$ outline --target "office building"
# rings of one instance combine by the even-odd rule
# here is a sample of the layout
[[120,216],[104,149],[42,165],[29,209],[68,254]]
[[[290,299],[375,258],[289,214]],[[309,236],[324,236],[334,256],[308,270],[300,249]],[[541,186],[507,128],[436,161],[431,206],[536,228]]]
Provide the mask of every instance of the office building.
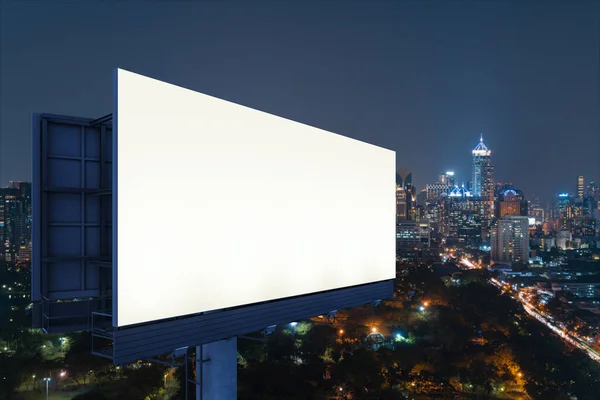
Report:
[[430,246],[430,227],[427,220],[419,222],[413,221],[403,221],[398,224],[396,228],[396,241],[397,251],[409,249],[420,249]]
[[578,199],[582,199],[584,195],[584,177],[582,176],[578,176],[577,179],[576,193]]
[[529,258],[529,237],[528,233],[529,227],[529,222],[528,217],[522,216],[516,216],[510,215],[498,221],[497,227],[491,232],[491,258],[493,262],[501,263],[524,262],[528,262]]

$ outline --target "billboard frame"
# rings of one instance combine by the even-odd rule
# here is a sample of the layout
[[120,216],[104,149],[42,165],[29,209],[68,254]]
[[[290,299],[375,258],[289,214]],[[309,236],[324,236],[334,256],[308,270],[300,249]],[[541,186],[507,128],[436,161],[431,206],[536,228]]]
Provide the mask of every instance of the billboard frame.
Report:
[[[33,328],[40,328],[46,333],[64,333],[91,329],[91,313],[106,306],[106,300],[111,294],[110,286],[106,280],[106,267],[111,265],[105,238],[111,223],[108,210],[103,209],[101,198],[110,195],[104,170],[112,168],[104,150],[111,128],[110,115],[97,119],[66,116],[51,114],[32,114],[32,240],[34,244],[32,251],[31,296],[33,307]],[[53,229],[62,230],[72,242],[78,242],[78,246],[65,249],[57,239],[61,239]],[[100,234],[99,241],[93,240],[96,234]],[[72,142],[76,146],[63,146]],[[88,140],[93,137],[98,141]]]
[[[74,259],[89,263],[100,270],[114,276],[111,254],[94,257],[85,256],[85,252],[72,257],[49,257],[47,240],[49,234],[51,211],[47,207],[48,193],[74,193],[83,197],[112,196],[112,190],[102,187],[94,189],[49,187],[47,178],[48,160],[53,157],[48,150],[51,139],[48,134],[48,124],[56,124],[59,129],[63,126],[76,127],[85,135],[88,129],[99,129],[104,136],[110,134],[110,115],[99,119],[82,118],[49,114],[34,114],[33,119],[33,180],[32,191],[33,225],[32,300],[34,304],[33,327],[42,328],[45,333],[65,333],[91,330],[95,345],[91,353],[113,360],[115,364],[120,365],[165,354],[183,346],[196,346],[261,330],[268,326],[279,325],[365,304],[393,296],[393,280],[389,280],[258,303],[118,328],[112,326],[112,301],[98,289],[92,292],[79,289],[77,285],[57,295],[49,295],[45,289],[51,280],[62,279],[59,272],[47,269],[48,263]],[[110,216],[105,214],[100,222],[110,231]],[[110,159],[100,156],[100,162],[112,163]],[[113,279],[104,275],[103,280],[107,283]],[[104,243],[96,242],[97,248],[105,247]],[[105,348],[106,340],[111,344]]]
[[[40,328],[47,334],[91,331],[93,342],[92,354],[111,359],[117,366],[170,353],[184,347],[202,346],[237,337],[275,325],[280,325],[370,303],[376,303],[393,295],[393,279],[328,290],[205,312],[120,327],[115,327],[117,272],[113,260],[116,255],[117,195],[113,190],[117,183],[116,152],[116,113],[95,119],[51,114],[34,114],[32,120],[33,159],[32,210],[33,215],[32,234],[33,243],[32,272],[33,327]],[[73,228],[71,235],[79,247],[66,250],[58,244],[56,227]],[[78,205],[78,214],[67,217],[64,212],[70,205]],[[77,154],[56,155],[66,148],[79,149]],[[52,165],[56,159],[66,160],[63,166]],[[113,99],[113,111],[117,110],[116,90]],[[97,233],[89,234],[87,228],[99,229]]]

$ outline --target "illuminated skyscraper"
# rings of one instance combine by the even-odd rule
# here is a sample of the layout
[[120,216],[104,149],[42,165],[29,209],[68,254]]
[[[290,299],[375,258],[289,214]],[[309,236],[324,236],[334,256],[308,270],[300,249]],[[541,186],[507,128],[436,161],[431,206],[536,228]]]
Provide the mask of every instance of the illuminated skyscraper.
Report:
[[397,222],[402,220],[411,219],[412,211],[414,207],[416,199],[416,191],[412,183],[412,173],[405,169],[399,169],[396,174],[396,212]]
[[584,177],[582,176],[578,176],[577,181],[577,186],[576,191],[577,197],[578,199],[582,199],[584,194]]
[[529,259],[529,237],[528,232],[529,224],[528,217],[522,216],[516,216],[510,215],[499,221],[496,229],[492,231],[491,240],[491,259],[495,262],[527,262]]
[[493,166],[491,163],[491,152],[484,143],[482,137],[481,137],[479,142],[472,152],[473,158],[473,178],[471,191],[475,197],[481,197],[487,201],[493,201],[494,191],[494,182],[493,175],[494,171]]
[[495,198],[494,177],[494,169],[491,160],[491,152],[484,143],[482,136],[479,142],[472,152],[473,160],[472,184],[470,190],[473,196],[483,204],[481,208],[482,214],[481,224],[482,232],[482,238],[486,239],[489,235],[489,231],[494,217],[494,202]]
[[439,182],[448,186],[451,187],[455,186],[456,182],[455,177],[455,173],[452,171],[447,171],[447,172],[440,174],[440,178]]

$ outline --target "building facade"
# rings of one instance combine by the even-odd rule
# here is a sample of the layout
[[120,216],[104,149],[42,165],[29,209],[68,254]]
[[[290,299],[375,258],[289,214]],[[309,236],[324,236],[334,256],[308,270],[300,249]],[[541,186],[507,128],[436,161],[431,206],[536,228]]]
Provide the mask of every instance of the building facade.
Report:
[[498,221],[497,227],[491,232],[491,261],[499,263],[528,262],[529,258],[529,237],[528,233],[529,227],[529,222],[528,217],[510,215]]
[[484,143],[481,136],[480,141],[472,151],[473,162],[472,171],[472,182],[470,190],[473,196],[479,199],[483,202],[482,224],[482,237],[486,240],[489,236],[489,231],[493,221],[495,212],[494,209],[495,191],[494,180],[494,168],[491,161],[491,152]]

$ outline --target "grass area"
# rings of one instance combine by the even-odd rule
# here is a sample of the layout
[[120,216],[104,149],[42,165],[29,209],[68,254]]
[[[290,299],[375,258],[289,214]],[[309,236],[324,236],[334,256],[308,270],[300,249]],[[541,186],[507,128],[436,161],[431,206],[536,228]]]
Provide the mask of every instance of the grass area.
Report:
[[[49,391],[48,400],[69,400],[78,395],[84,393],[89,389],[79,389],[72,391]],[[38,390],[33,391],[21,392],[15,394],[14,400],[36,400],[45,399],[45,388],[44,391]]]

